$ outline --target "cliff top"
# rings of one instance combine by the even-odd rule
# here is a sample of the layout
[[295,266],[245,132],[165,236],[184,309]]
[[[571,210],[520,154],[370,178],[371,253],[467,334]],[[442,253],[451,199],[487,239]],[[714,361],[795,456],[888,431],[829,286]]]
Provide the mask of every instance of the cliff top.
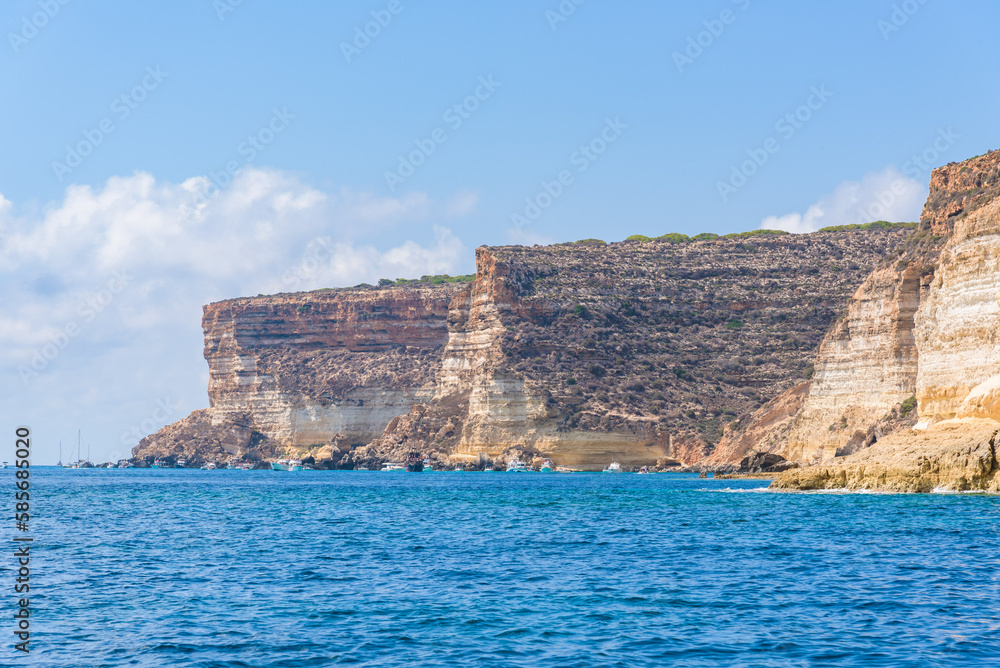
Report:
[[953,162],[933,170],[930,182],[930,192],[921,216],[922,226],[929,227],[933,235],[944,236],[953,229],[955,220],[967,212],[981,207],[1000,194],[1000,150],[994,150],[961,162]]
[[[760,229],[722,235],[703,233],[691,236],[681,233],[669,233],[656,237],[633,235],[621,241],[607,242],[597,239],[586,239],[543,246],[482,246],[488,249],[501,252],[513,249],[530,249],[545,252],[557,249],[589,249],[596,252],[611,251],[619,247],[629,248],[641,243],[646,251],[678,245],[690,245],[694,248],[704,248],[716,244],[721,248],[742,246],[751,241],[763,241],[780,238],[795,239],[796,246],[803,240],[822,242],[831,234],[858,233],[914,229],[918,223],[878,221],[874,223],[825,227],[816,232],[804,234],[792,234],[784,231]],[[440,295],[440,290],[457,293],[476,278],[476,274],[454,276],[444,275],[425,275],[415,279],[380,279],[377,285],[363,283],[352,287],[330,288],[290,293],[259,294],[255,297],[238,297],[213,302],[210,306],[241,302],[246,305],[263,302],[272,302],[277,299],[306,303],[325,298],[338,299],[344,296],[370,296],[374,292],[382,292],[389,298],[405,292],[413,296],[414,292]]]

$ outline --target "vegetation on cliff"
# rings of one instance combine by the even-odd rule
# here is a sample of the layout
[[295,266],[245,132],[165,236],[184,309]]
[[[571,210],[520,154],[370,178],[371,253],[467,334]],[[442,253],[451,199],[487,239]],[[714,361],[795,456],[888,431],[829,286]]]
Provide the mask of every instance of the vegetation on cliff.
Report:
[[[211,373],[212,416],[221,424],[236,414],[243,429],[260,431],[272,451],[322,452],[337,456],[336,465],[385,460],[411,448],[446,458],[490,431],[490,420],[503,420],[508,434],[549,434],[548,440],[572,437],[612,454],[616,443],[657,443],[657,452],[688,463],[700,460],[717,445],[727,424],[759,407],[809,376],[816,346],[864,275],[906,241],[909,228],[878,226],[800,236],[761,230],[735,235],[606,243],[594,240],[543,247],[480,248],[477,277],[423,277],[415,281],[222,302],[205,308],[206,351]],[[136,455],[178,447],[191,434],[182,423],[145,440]],[[451,387],[441,359],[466,348],[462,336],[478,342],[463,365],[467,385]],[[508,445],[525,456],[536,456],[545,443],[512,438]],[[494,318],[487,324],[467,322],[469,303]],[[480,393],[474,419],[472,387],[491,394],[487,405]]]
[[763,230],[680,246],[669,241],[589,247],[491,248],[496,258],[526,278],[518,287],[523,316],[512,313],[503,317],[507,331],[501,344],[511,372],[547,391],[566,428],[603,431],[656,429],[707,453],[721,437],[723,427],[737,416],[752,411],[800,380],[806,374],[818,342],[862,278],[882,258],[904,242],[911,230],[903,226],[807,235],[774,234]]

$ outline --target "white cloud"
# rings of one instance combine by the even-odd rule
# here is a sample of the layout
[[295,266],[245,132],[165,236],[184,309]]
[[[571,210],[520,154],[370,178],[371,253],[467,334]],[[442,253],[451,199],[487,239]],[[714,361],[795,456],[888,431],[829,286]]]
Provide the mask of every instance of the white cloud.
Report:
[[[198,194],[205,181],[198,177],[179,184],[159,181],[145,173],[112,178],[100,187],[70,186],[63,199],[32,214],[23,214],[0,194],[0,369],[5,370],[0,400],[16,419],[34,419],[54,431],[61,420],[90,427],[96,459],[112,449],[125,450],[118,437],[124,427],[145,421],[158,400],[183,401],[186,411],[207,405],[201,350],[201,306],[212,301],[246,295],[370,283],[381,277],[417,277],[424,274],[461,273],[472,265],[472,254],[449,229],[432,224],[432,217],[448,213],[451,202],[439,207],[422,193],[393,198],[345,189],[332,193],[315,190],[293,175],[273,170],[248,168],[225,190],[206,200]],[[384,243],[395,226],[405,226],[411,239]],[[20,374],[34,363],[38,372],[24,385]],[[53,460],[57,433],[47,446]],[[432,234],[433,241],[417,241]]]
[[435,245],[426,247],[410,241],[383,252],[370,245],[361,246],[338,242],[330,237],[319,237],[310,241],[301,257],[276,281],[269,285],[268,292],[309,290],[334,285],[339,286],[363,283],[375,284],[380,278],[410,278],[425,275],[454,273],[468,253],[464,245],[449,229],[434,225]]
[[910,222],[918,220],[928,189],[926,185],[902,174],[892,166],[882,171],[868,174],[860,181],[846,181],[837,186],[832,193],[825,195],[803,213],[795,212],[780,216],[769,216],[762,221],[761,228],[783,230],[795,233],[813,232],[823,227],[887,220],[891,222]]

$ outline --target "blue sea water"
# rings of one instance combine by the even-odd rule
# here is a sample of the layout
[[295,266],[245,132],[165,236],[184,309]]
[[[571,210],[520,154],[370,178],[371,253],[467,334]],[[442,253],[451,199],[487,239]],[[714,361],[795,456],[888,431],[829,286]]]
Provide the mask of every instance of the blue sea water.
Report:
[[[3,665],[88,666],[773,666],[1000,666],[1000,497],[973,495],[786,494],[763,491],[764,481],[701,480],[687,475],[309,472],[153,470],[69,470],[36,467],[33,471],[32,651],[28,658],[13,652],[13,558],[2,558]],[[7,546],[13,532],[10,520],[2,528]]]

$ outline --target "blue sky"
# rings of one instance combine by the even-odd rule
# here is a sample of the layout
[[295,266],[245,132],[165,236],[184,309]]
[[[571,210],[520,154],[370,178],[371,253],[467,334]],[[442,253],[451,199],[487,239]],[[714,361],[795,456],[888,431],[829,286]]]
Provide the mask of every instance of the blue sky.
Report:
[[[680,3],[549,0],[496,3],[178,0],[168,3],[14,1],[0,8],[0,75],[5,95],[0,110],[0,282],[8,299],[0,318],[0,346],[7,382],[2,427],[31,420],[42,430],[47,453],[81,427],[93,436],[94,459],[128,449],[121,435],[207,405],[199,323],[201,303],[233,296],[372,281],[382,276],[472,272],[476,245],[555,242],[590,237],[617,240],[634,233],[741,231],[767,225],[798,231],[858,220],[868,210],[898,221],[917,218],[930,172],[910,159],[926,153],[933,167],[1000,147],[996,114],[1000,52],[994,33],[1000,9],[984,1],[773,3],[750,0]],[[82,329],[27,382],[18,371],[72,322]],[[108,290],[117,270],[131,277],[91,321],[85,305]],[[420,165],[400,181],[386,177],[415,152]],[[230,186],[224,173],[230,161],[241,170]],[[346,49],[366,27],[375,36]],[[157,401],[180,407],[163,419]],[[311,256],[325,266],[304,271]],[[209,193],[202,203],[190,199],[194,191]],[[201,206],[196,217],[176,213]],[[83,144],[79,164],[69,155]]]

